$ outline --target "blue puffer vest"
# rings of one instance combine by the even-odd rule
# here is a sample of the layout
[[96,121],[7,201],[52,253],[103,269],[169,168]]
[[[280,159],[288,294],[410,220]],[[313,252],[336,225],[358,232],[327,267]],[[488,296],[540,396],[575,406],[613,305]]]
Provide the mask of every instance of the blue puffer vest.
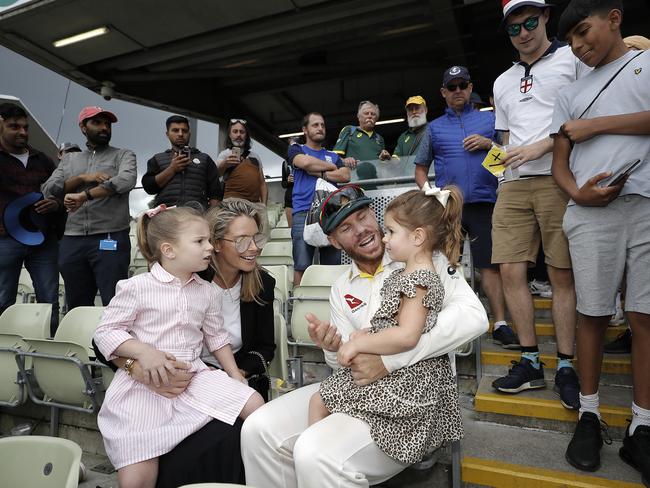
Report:
[[436,185],[441,188],[449,184],[455,184],[462,190],[465,203],[488,202],[496,202],[497,178],[482,166],[482,162],[486,155],[486,151],[467,152],[463,147],[463,139],[470,135],[478,134],[493,140],[495,132],[495,119],[492,111],[477,111],[468,103],[459,117],[455,111],[448,107],[443,115],[429,123],[428,130],[434,156],[434,164]]

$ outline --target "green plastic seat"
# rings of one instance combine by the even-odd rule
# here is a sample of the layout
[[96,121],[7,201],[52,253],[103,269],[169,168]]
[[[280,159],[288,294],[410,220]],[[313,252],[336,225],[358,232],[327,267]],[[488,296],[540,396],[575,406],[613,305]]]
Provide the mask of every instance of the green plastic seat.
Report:
[[71,342],[88,347],[87,355],[94,357],[94,351],[92,347],[92,340],[96,329],[100,321],[105,307],[98,307],[84,306],[82,307],[77,307],[71,310],[63,317],[55,334],[54,340],[61,342]]
[[331,310],[329,300],[330,286],[301,286],[295,287],[291,300],[293,304],[293,309],[291,317],[291,335],[294,340],[289,342],[290,345],[312,346],[314,345],[308,333],[308,323],[304,316],[308,313],[311,313],[321,320],[329,322]]
[[350,271],[350,265],[311,265],[305,270],[300,283],[301,286],[332,286],[337,279],[343,274]]
[[60,438],[43,436],[18,436],[0,438],[0,485],[4,488],[77,488],[79,479],[79,469],[82,453],[81,448],[75,443],[69,440]]
[[5,334],[14,334],[22,337],[45,338],[49,337],[52,308],[51,304],[33,303],[18,303],[8,307],[0,317],[0,333]]
[[276,378],[280,378],[286,382],[288,378],[288,366],[287,362],[289,358],[287,339],[287,333],[286,322],[282,314],[274,313],[274,338],[276,346],[274,357],[268,368],[270,376]]
[[0,406],[4,406],[15,407],[23,404],[27,397],[26,390],[23,379],[15,359],[15,354],[20,351],[26,351],[30,348],[19,335],[9,334],[0,334]]

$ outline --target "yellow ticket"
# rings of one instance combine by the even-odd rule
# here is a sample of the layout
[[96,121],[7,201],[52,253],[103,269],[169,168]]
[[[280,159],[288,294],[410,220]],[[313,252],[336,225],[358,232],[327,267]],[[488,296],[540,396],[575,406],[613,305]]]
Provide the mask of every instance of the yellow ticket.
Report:
[[506,155],[505,151],[502,147],[498,146],[492,146],[492,147],[487,154],[482,163],[483,168],[484,167],[493,174],[498,177],[502,175],[505,169],[505,168],[502,162]]

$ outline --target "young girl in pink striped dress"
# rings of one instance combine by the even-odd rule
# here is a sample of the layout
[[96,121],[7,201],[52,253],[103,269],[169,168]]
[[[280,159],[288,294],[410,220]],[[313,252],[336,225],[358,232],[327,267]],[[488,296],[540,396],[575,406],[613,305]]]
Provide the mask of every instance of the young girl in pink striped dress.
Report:
[[[156,394],[145,385],[134,380],[122,369],[118,370],[108,390],[98,417],[98,422],[109,458],[117,470],[120,488],[141,487],[155,487],[158,470],[158,457],[168,452],[184,439],[201,428],[214,418],[232,425],[237,417],[245,418],[264,403],[262,397],[247,385],[235,362],[221,314],[222,297],[218,288],[198,277],[195,273],[206,269],[210,263],[213,248],[209,241],[210,231],[207,221],[195,210],[188,208],[167,209],[161,206],[144,214],[138,225],[138,243],[143,256],[152,264],[151,271],[119,282],[115,296],[107,307],[95,334],[96,345],[109,361],[118,357],[132,358],[138,362],[148,380],[157,385],[168,382],[167,372],[174,372],[173,360],[188,362],[195,373],[186,391],[171,399]],[[199,359],[204,342],[225,371],[210,369]]]

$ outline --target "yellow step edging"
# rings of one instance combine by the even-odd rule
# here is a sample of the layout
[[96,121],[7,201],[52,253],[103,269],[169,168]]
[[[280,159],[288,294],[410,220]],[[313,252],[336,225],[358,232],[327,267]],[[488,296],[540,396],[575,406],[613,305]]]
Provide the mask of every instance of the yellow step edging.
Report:
[[[484,365],[510,365],[512,360],[519,361],[521,354],[519,351],[489,351],[483,350],[481,353],[481,360]],[[615,374],[632,374],[630,357],[621,358],[617,358],[605,357],[602,366],[602,373]],[[544,363],[546,367],[552,369],[557,367],[557,357],[554,355],[541,354],[539,359]],[[573,362],[577,367],[577,359]]]
[[608,479],[573,473],[513,464],[471,457],[464,457],[462,461],[462,478],[463,482],[499,488],[643,488],[642,484]]
[[552,307],[552,299],[548,298],[544,298],[536,297],[532,299],[534,303],[534,308],[538,310],[550,310]]
[[[475,410],[481,412],[502,414],[523,417],[530,417],[571,422],[577,422],[577,411],[568,410],[562,406],[559,400],[554,400],[534,398],[517,395],[478,392],[475,397]],[[631,409],[626,407],[605,406],[601,405],[600,410],[602,418],[611,427],[625,427],[629,424],[626,419],[631,418]]]
[[[555,329],[553,323],[539,323],[535,322],[536,336],[555,337]],[[625,331],[627,327],[626,325],[620,325],[618,326],[611,326],[607,328],[605,335],[605,341],[609,342],[617,338],[618,335]],[[494,322],[490,321],[489,326],[489,333],[491,333],[493,329],[493,323]]]

